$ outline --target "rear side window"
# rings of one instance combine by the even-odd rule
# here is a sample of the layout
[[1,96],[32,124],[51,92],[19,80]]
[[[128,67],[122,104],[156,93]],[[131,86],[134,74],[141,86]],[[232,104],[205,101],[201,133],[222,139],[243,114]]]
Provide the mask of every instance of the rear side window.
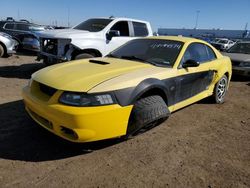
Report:
[[16,24],[16,30],[27,31],[29,31],[29,25],[27,24]]
[[209,46],[205,45],[207,49],[208,57],[208,61],[212,61],[212,60],[216,59],[216,56],[214,52]]
[[133,23],[134,35],[137,37],[147,36],[148,34],[148,32],[147,27],[145,23],[135,22],[131,22]]
[[3,28],[8,29],[9,29],[13,30],[14,28],[14,24],[12,23],[8,23],[4,25],[6,26]]
[[191,43],[193,44],[189,45],[185,53],[184,54],[182,61],[182,63],[188,60],[194,60],[200,63],[204,63],[216,59],[216,57],[212,49],[208,46],[204,44],[198,43]]

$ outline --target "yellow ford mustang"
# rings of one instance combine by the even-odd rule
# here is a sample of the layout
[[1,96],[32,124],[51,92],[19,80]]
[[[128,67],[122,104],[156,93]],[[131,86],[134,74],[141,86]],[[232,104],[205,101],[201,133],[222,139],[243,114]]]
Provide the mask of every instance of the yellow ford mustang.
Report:
[[209,96],[213,98],[216,103],[223,103],[231,76],[231,63],[229,58],[221,55],[214,47],[203,41],[195,39],[182,37],[148,37],[150,38],[136,39],[131,41],[114,51],[104,58],[99,58],[80,60],[56,65],[45,68],[33,74],[29,85],[23,89],[23,96],[27,112],[39,124],[48,130],[61,137],[73,142],[88,142],[112,138],[134,135],[153,126],[157,122],[167,119],[170,113]]

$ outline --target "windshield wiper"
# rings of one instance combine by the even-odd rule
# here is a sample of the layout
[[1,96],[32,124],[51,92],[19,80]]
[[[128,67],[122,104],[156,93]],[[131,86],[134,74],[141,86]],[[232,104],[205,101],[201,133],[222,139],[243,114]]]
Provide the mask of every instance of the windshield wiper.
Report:
[[121,56],[122,59],[135,60],[148,63],[150,64],[157,65],[156,63],[149,61],[146,60],[133,55],[131,56]]
[[143,59],[133,55],[131,56],[121,56],[122,59],[135,60],[146,62],[147,62],[147,61]]

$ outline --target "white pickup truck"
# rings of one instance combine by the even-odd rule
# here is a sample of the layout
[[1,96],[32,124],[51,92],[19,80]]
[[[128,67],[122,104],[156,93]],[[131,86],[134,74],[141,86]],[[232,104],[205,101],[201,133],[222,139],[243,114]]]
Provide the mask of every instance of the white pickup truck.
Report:
[[95,18],[89,19],[70,29],[52,30],[42,32],[40,36],[40,52],[37,59],[43,59],[45,63],[49,65],[51,64],[78,59],[88,58],[95,57],[101,57],[106,55],[118,47],[129,41],[138,37],[143,37],[152,36],[153,34],[151,27],[149,22],[138,20],[126,18],[117,18],[112,17],[108,18]]

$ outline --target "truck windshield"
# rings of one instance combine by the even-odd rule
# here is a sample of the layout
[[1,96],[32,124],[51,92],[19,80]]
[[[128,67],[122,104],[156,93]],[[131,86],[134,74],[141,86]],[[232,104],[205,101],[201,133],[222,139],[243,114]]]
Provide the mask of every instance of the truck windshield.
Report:
[[139,61],[152,64],[156,66],[160,66],[173,67],[178,56],[182,48],[183,44],[183,42],[171,40],[153,39],[136,39],[127,43],[119,48],[108,55],[108,57],[112,57],[117,58]]
[[84,30],[92,32],[97,32],[102,30],[113,20],[111,19],[89,19],[85,21],[74,27],[73,29],[82,30]]

